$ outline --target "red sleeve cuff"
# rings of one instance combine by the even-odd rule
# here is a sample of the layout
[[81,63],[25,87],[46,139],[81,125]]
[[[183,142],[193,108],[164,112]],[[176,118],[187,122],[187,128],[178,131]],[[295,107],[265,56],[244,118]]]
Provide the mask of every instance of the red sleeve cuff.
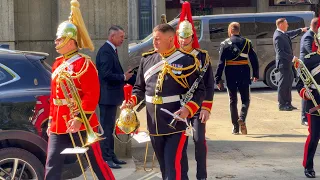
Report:
[[132,101],[134,106],[137,104],[137,96],[135,95],[131,95],[130,101],[131,100]]
[[189,118],[193,117],[194,115],[198,110],[199,109],[199,105],[197,104],[193,101],[189,101],[184,107],[186,107],[188,109],[190,113],[188,117]]
[[203,101],[201,109],[204,109],[209,111],[210,112],[212,108],[213,101]]
[[299,93],[300,96],[305,100],[311,100],[305,97],[305,93],[306,89],[304,88],[302,88]]

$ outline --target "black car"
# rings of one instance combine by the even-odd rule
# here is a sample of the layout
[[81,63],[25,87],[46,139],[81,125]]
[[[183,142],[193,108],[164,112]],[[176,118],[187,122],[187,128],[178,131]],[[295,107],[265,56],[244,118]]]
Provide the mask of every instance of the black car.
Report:
[[[0,179],[35,179],[39,180],[44,179],[44,167],[46,159],[47,142],[48,138],[46,133],[49,111],[50,83],[51,79],[51,66],[44,61],[48,55],[47,53],[32,52],[14,51],[0,48]],[[80,168],[75,156],[67,156],[65,163],[65,170],[63,174],[63,179],[73,178],[81,175]]]

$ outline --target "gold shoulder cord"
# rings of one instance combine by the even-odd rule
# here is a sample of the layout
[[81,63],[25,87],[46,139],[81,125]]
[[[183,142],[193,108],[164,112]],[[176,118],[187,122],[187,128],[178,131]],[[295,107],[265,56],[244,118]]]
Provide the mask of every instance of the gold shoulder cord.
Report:
[[[198,66],[196,62],[197,59],[195,57],[195,63],[192,65],[185,67],[180,68],[169,65],[168,62],[165,62],[162,71],[159,73],[157,82],[156,87],[156,93],[161,92],[165,75],[168,73],[173,77],[175,81],[185,88],[190,88],[186,78],[196,71]],[[178,71],[184,71],[192,69],[193,67],[194,69],[190,73],[183,75],[185,74],[179,75],[175,75],[173,72],[173,70]]]

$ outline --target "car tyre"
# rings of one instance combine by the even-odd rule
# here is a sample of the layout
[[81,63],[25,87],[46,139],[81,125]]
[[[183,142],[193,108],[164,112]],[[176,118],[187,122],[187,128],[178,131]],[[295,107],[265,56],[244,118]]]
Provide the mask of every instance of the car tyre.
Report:
[[[13,171],[13,165],[16,161],[18,165],[16,169],[17,174],[18,178],[22,173],[22,178],[20,179],[44,179],[44,167],[43,165],[37,157],[31,153],[23,149],[17,148],[5,148],[0,150],[0,168],[10,173]],[[7,178],[2,177],[4,172],[1,169],[0,174],[2,178],[6,179]],[[22,168],[23,172],[21,173]]]
[[272,65],[272,66],[267,69],[266,74],[266,83],[269,87],[273,89],[277,89],[278,87],[278,80],[277,76],[279,72],[278,71],[276,68],[275,64]]

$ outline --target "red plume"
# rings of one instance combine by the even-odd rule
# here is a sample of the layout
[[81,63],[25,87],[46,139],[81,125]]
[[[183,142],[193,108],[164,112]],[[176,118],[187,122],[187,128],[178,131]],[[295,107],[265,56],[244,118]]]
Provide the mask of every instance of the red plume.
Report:
[[[318,48],[315,44],[315,41],[313,41],[312,46],[312,52],[316,52]],[[317,31],[320,26],[320,13],[319,11],[318,19],[318,23],[316,29],[317,29]],[[315,40],[316,40],[316,39],[315,38]]]
[[[193,42],[192,47],[194,48],[198,48],[200,47],[196,33],[194,26],[193,20],[192,19],[191,6],[189,2],[185,1],[182,6],[181,14],[180,15],[180,19],[177,27],[177,31],[179,28],[179,24],[185,20],[185,17],[192,25],[192,29],[194,34],[193,35]],[[175,39],[175,44],[176,48],[180,48],[180,46],[178,42],[178,38],[176,34]]]
[[133,87],[131,86],[133,85],[127,84],[123,87],[124,93],[124,98],[127,103],[131,97]]

